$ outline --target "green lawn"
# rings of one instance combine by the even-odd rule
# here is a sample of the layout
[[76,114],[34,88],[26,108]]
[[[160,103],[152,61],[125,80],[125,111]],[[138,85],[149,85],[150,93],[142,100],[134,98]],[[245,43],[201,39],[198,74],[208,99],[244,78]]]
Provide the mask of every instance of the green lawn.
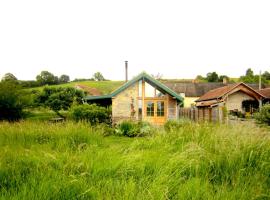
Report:
[[69,122],[54,124],[43,122],[24,121],[19,123],[0,123],[0,199],[120,199],[232,199],[270,199],[270,142],[269,131],[252,125],[236,125],[232,126],[207,124],[198,124],[190,122],[184,122],[181,128],[173,132],[165,132],[161,127],[151,136],[139,138],[131,138],[112,136],[104,137],[104,126],[92,127],[87,124]]

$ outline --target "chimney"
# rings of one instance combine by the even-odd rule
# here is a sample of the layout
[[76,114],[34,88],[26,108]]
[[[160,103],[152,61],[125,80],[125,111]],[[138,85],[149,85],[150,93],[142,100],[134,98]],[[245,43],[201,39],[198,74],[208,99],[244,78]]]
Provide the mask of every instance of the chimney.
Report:
[[227,85],[225,84],[229,83],[227,82],[227,78],[225,76],[223,79],[223,84]]
[[128,79],[128,61],[125,61],[125,80],[127,83]]

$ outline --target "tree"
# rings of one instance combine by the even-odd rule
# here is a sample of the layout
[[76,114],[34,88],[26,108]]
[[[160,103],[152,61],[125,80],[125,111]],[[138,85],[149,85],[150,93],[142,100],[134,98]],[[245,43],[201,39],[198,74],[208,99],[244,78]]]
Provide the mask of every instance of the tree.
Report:
[[228,81],[229,83],[230,78],[228,76],[224,75],[220,75],[218,81],[219,82],[223,82],[225,79],[227,83]]
[[197,75],[195,79],[196,80],[200,82],[206,82],[207,81],[206,78],[201,75]]
[[19,80],[11,73],[7,73],[2,77],[2,81],[9,81],[16,82]]
[[36,80],[40,85],[44,85],[49,84],[47,85],[57,84],[58,80],[58,77],[53,75],[53,74],[47,71],[43,71],[38,75],[36,76]]
[[99,72],[95,72],[97,73],[94,73],[93,77],[95,81],[104,81],[105,79],[101,73]]
[[59,79],[59,83],[68,83],[70,81],[70,77],[67,75],[64,74],[60,76]]
[[24,113],[23,112],[23,108],[25,108],[27,104],[27,101],[26,96],[18,85],[13,82],[7,81],[5,81],[0,83],[0,120],[16,121],[22,118]]
[[246,72],[246,76],[253,77],[254,75],[254,73],[252,69],[250,68],[248,68]]
[[45,87],[42,92],[38,95],[37,94],[36,103],[40,106],[47,107],[54,111],[58,116],[63,117],[65,116],[61,115],[60,110],[68,110],[74,102],[81,104],[83,101],[84,93],[80,90],[70,87],[65,88],[57,87],[59,88]]
[[219,78],[217,73],[215,72],[210,73],[212,72],[208,73],[207,72],[207,77],[206,78],[208,82],[218,82]]
[[267,71],[265,71],[262,75],[262,77],[266,78],[265,79],[269,81],[270,79],[270,73]]

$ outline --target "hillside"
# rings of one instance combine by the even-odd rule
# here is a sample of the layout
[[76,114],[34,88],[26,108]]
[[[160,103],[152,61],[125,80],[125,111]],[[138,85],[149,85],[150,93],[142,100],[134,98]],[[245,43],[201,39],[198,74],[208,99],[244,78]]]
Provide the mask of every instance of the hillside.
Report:
[[[97,91],[101,93],[99,94],[106,95],[104,94],[109,94],[116,89],[121,86],[124,82],[125,81],[83,81],[81,82],[72,82],[64,84],[57,85],[53,85],[49,86],[46,87],[69,87],[84,86],[88,87],[92,89],[94,88],[96,92]],[[40,87],[32,88],[29,90],[40,90],[47,86],[41,86],[43,87]]]

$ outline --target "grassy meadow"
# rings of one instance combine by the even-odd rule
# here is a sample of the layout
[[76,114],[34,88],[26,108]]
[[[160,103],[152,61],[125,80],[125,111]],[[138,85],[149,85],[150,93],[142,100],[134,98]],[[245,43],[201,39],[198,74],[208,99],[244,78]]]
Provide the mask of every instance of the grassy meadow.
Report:
[[124,81],[83,81],[79,82],[71,82],[63,84],[57,85],[44,86],[27,89],[28,90],[41,90],[45,87],[75,87],[75,85],[82,85],[87,86],[93,88],[95,88],[100,91],[104,95],[112,93],[112,92],[122,85],[123,85]]
[[25,121],[12,124],[4,122],[0,123],[0,199],[120,199],[266,199],[270,199],[270,135],[269,130],[246,124],[227,125],[199,124],[187,121],[183,122],[180,129],[167,132],[160,128],[155,130],[151,136],[130,138],[111,135],[106,137],[106,130],[103,126],[93,127],[86,123],[79,123],[69,122],[54,124],[37,121]]

